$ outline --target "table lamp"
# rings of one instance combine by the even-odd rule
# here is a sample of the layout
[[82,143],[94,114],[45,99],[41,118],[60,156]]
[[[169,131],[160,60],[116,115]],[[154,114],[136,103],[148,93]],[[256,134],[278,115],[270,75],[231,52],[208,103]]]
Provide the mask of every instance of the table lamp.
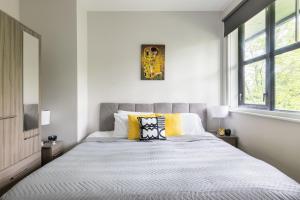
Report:
[[223,119],[227,117],[229,113],[229,107],[227,106],[213,106],[211,109],[211,117],[214,119],[218,119],[219,121],[219,127],[217,131],[218,134],[222,136],[225,135],[225,128],[222,128],[221,125],[221,119]]

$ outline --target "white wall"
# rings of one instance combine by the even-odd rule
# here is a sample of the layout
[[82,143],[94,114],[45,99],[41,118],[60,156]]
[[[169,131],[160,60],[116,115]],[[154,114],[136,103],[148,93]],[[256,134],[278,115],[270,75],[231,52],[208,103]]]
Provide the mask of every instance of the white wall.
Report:
[[88,91],[87,78],[88,72],[87,67],[88,69],[87,50],[87,12],[85,6],[86,0],[77,0],[77,107],[78,111],[77,116],[77,141],[81,141],[85,137],[88,132],[87,130],[88,122]]
[[13,17],[18,20],[19,18],[19,0],[0,0],[0,9],[9,15]]
[[[114,12],[88,12],[88,82],[89,116],[89,131],[94,131],[99,129],[99,102],[144,102],[148,103],[159,102],[205,102],[211,104],[220,104],[220,70],[222,55],[221,51],[222,25],[220,19],[221,13],[217,12]],[[166,44],[166,56],[165,81],[140,81],[140,52],[141,44],[153,44]]]
[[63,140],[68,148],[77,142],[77,30],[76,1],[72,0],[28,0],[24,1],[20,1],[20,18],[23,23],[42,35],[42,51],[41,74],[41,91],[42,101],[41,103],[42,109],[46,109],[51,111],[51,125],[42,127],[42,135],[44,139],[49,135],[56,134],[59,140]]
[[300,124],[298,123],[291,122],[280,120],[254,116],[245,114],[231,113],[231,117],[226,120],[226,126],[233,129],[236,134],[239,138],[239,147],[246,152],[255,157],[263,160],[271,164],[299,182],[300,182],[300,161],[299,157],[300,147],[299,143],[300,139],[299,131],[300,129]]

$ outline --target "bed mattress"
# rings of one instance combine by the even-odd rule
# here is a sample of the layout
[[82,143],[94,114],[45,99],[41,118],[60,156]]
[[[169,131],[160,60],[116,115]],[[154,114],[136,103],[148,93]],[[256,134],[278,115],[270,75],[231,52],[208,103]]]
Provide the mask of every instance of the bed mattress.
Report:
[[200,137],[186,137],[176,138],[166,141],[144,142],[135,142],[119,139],[112,141],[84,142],[62,156],[38,170],[21,181],[0,199],[5,200],[66,200],[70,199],[75,200],[114,200],[121,199],[130,200],[149,199],[178,200],[188,199],[192,200],[201,199],[230,200],[240,199],[255,200],[278,200],[287,199],[300,200],[300,185],[275,168],[260,160],[254,158],[233,147],[213,136],[202,136]]

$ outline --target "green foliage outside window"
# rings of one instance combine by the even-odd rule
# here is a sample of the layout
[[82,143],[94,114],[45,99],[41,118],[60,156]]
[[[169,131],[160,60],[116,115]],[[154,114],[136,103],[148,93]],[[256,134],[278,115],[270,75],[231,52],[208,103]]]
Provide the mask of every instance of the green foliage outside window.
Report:
[[287,110],[300,111],[300,49],[296,49],[298,50],[288,52],[275,57],[275,108],[281,110]]
[[265,62],[264,60],[262,61],[256,62],[245,66],[244,68],[245,80],[245,103],[248,104],[264,104],[264,100],[263,95],[265,92]]

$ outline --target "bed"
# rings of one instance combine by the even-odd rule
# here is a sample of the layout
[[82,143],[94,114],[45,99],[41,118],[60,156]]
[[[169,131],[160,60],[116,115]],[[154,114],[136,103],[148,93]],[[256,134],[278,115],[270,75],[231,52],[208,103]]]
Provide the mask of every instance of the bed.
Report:
[[[75,200],[118,199],[132,200],[147,199],[162,199],[166,200],[187,199],[209,199],[224,200],[245,199],[254,200],[267,199],[278,200],[287,199],[296,200],[300,199],[300,188],[299,184],[275,168],[260,160],[256,159],[237,149],[208,133],[197,136],[188,136],[174,137],[164,141],[141,142],[109,137],[113,122],[111,116],[115,109],[120,109],[121,105],[127,105],[126,110],[136,111],[137,106],[130,107],[126,104],[101,104],[100,123],[105,125],[100,126],[100,131],[106,131],[107,137],[95,137],[80,144],[66,154],[43,167],[27,177],[20,182],[1,198],[1,200],[45,200],[52,199],[61,200],[71,199]],[[205,122],[206,112],[204,104],[187,105],[182,103],[183,112],[196,112]],[[170,109],[164,112],[179,112],[172,103]],[[159,105],[158,107],[165,109],[165,106]]]

